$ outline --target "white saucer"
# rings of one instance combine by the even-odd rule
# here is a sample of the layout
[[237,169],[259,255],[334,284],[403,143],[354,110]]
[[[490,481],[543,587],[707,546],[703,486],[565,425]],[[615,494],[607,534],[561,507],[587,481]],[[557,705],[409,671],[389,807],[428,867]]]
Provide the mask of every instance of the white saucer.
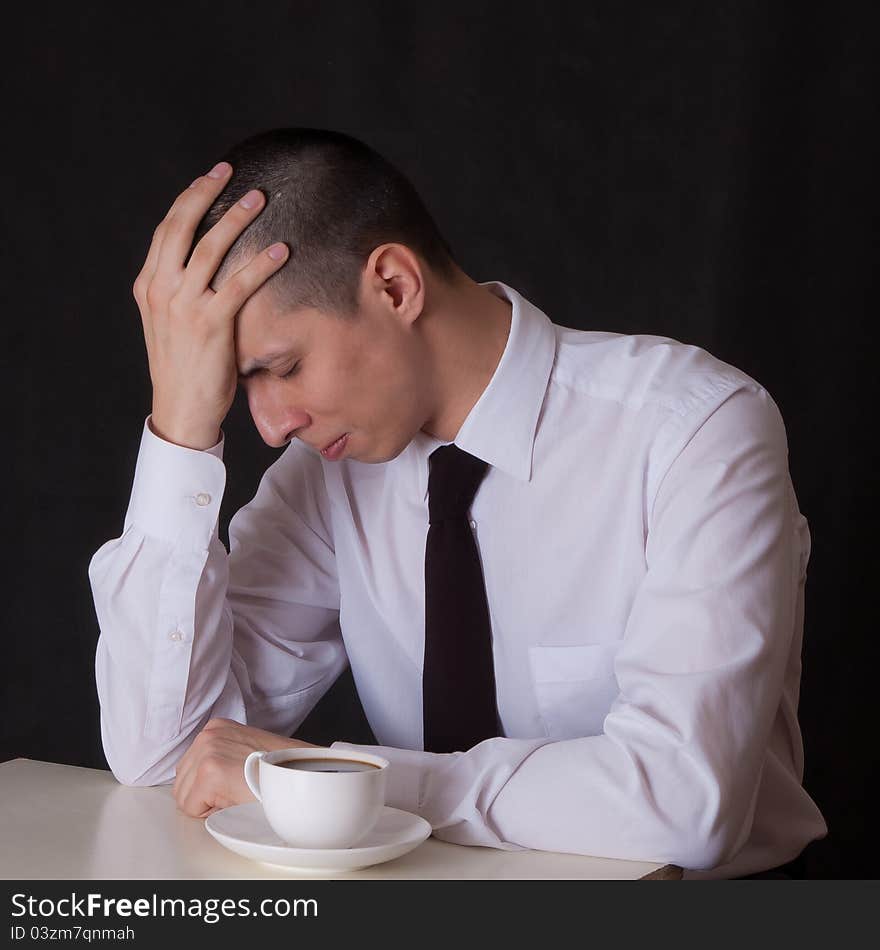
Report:
[[432,829],[429,823],[421,817],[399,809],[384,807],[377,823],[368,835],[356,847],[347,849],[303,849],[290,846],[277,836],[266,820],[261,803],[251,802],[233,806],[217,811],[205,819],[205,828],[220,844],[245,857],[291,870],[332,872],[354,870],[389,861],[411,851],[429,837]]

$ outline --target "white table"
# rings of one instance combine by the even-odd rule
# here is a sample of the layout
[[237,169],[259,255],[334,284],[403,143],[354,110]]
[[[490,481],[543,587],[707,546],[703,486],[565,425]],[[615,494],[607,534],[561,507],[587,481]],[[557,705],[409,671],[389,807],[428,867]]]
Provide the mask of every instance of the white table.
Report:
[[[280,869],[245,859],[225,849],[206,831],[203,820],[187,817],[177,810],[170,786],[137,788],[121,786],[109,772],[19,758],[0,764],[0,878],[7,880],[44,879],[112,880],[119,879],[310,879],[305,873]],[[411,852],[395,860],[358,871],[333,874],[333,879],[501,879],[680,879],[682,870],[674,866],[535,851],[508,852],[494,849],[453,845],[431,837]]]

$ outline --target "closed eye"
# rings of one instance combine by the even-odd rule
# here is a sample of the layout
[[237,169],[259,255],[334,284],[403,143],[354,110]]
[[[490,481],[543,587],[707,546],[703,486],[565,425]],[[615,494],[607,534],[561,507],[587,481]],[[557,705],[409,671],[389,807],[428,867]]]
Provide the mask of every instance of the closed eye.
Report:
[[300,365],[300,361],[298,359],[294,364],[290,370],[282,375],[281,379],[286,379],[292,376],[297,372]]

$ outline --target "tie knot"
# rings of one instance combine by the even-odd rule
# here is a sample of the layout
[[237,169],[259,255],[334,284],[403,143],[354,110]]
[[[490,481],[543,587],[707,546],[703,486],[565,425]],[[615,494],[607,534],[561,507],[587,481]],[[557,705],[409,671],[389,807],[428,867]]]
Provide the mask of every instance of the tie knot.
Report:
[[462,450],[452,443],[435,449],[429,457],[429,481],[428,485],[429,507],[429,523],[433,524],[442,520],[465,517],[478,488],[488,469],[488,463]]

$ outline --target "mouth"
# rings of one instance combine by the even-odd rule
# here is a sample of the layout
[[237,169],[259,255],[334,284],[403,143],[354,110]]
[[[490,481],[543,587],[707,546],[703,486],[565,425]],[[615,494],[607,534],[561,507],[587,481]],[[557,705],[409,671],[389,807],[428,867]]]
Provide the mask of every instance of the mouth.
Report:
[[348,433],[344,433],[320,450],[321,455],[330,460],[335,460],[340,456],[346,445],[348,437]]

